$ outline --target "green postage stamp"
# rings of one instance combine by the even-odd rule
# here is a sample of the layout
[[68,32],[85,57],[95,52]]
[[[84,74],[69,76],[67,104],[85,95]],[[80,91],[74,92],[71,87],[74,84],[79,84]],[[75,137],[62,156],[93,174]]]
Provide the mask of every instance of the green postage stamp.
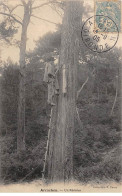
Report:
[[[95,21],[95,25],[99,30],[99,32],[103,32],[104,31],[108,33],[109,32],[111,33],[122,32],[122,20],[121,5],[121,1],[119,0],[95,0],[95,15],[99,16],[100,17],[96,17]],[[105,17],[106,16],[108,17]]]

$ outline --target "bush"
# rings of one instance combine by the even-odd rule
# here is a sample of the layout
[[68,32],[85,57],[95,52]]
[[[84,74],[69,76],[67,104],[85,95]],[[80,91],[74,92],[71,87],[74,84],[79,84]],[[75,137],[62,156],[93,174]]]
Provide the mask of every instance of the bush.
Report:
[[78,180],[85,182],[91,181],[95,181],[99,180],[104,181],[106,180],[110,182],[110,181],[115,180],[113,181],[119,182],[121,179],[122,170],[121,169],[121,159],[119,155],[120,151],[120,147],[117,148],[107,155],[107,152],[106,154],[103,158],[103,159],[100,163],[95,165],[96,166],[79,167],[76,172],[76,177],[77,175]]
[[44,152],[43,153],[40,151],[41,152],[40,155],[38,151],[33,153],[30,151],[24,151],[19,154],[19,156],[17,153],[13,153],[9,154],[7,152],[2,158],[2,172],[5,183],[10,182],[17,182],[18,180],[25,179],[23,178],[31,172],[34,171],[31,175],[27,176],[28,177],[24,180],[31,180],[32,178],[36,178],[41,176],[41,173],[43,168],[43,164]]

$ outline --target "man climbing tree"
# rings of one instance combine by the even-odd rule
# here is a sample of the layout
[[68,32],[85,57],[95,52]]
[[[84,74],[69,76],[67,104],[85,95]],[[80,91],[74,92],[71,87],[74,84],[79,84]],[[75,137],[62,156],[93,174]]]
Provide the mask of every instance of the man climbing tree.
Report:
[[60,60],[59,65],[61,68],[59,72],[59,96],[55,98],[55,105],[53,108],[51,117],[50,130],[49,144],[48,169],[48,179],[53,182],[62,181],[68,181],[73,179],[73,139],[74,125],[76,110],[76,101],[77,79],[77,68],[79,49],[79,44],[81,17],[82,9],[81,2],[75,2],[67,1],[66,3],[64,16],[62,29],[61,44]]
[[54,58],[52,57],[50,57],[46,60],[47,62],[45,66],[45,72],[43,81],[47,83],[48,85],[48,101],[47,101],[51,106],[55,105],[53,101],[54,97],[55,94],[59,94],[58,93],[59,88],[57,76],[58,72],[58,68],[54,63]]

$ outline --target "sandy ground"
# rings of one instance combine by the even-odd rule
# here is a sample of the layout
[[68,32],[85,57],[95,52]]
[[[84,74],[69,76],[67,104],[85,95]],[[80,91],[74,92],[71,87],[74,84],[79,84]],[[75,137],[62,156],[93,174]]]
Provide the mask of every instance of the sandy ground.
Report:
[[0,192],[7,193],[18,192],[23,193],[46,192],[72,192],[77,193],[75,192],[80,192],[84,193],[84,192],[88,193],[97,192],[109,192],[113,193],[122,192],[122,184],[113,183],[107,184],[108,183],[102,184],[101,183],[99,184],[83,185],[76,182],[75,183],[65,184],[58,184],[48,185],[48,186],[43,184],[41,181],[37,180],[29,183],[14,184],[4,185],[0,185]]

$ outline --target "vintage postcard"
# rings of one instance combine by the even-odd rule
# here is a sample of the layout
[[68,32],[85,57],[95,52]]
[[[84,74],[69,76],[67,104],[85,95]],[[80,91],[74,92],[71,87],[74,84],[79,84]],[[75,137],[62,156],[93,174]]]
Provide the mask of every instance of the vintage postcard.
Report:
[[25,0],[0,0],[0,192],[5,193],[17,192],[22,193],[33,192],[43,193],[48,192],[79,193],[106,192],[117,193],[122,192],[121,175],[121,141],[122,89],[121,83],[122,77],[122,2],[119,0]]

